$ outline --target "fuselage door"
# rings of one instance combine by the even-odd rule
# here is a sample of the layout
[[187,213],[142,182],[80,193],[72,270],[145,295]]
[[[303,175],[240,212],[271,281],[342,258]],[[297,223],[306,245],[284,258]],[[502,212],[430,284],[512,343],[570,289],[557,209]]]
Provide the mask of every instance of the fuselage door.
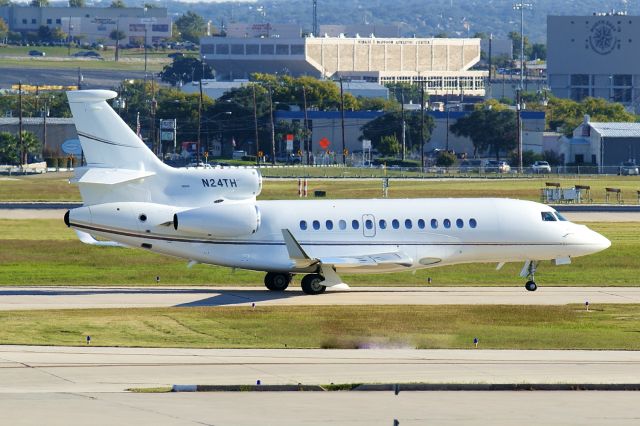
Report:
[[376,233],[376,229],[375,220],[374,216],[370,214],[366,214],[362,216],[363,228],[363,233],[365,237],[375,237]]

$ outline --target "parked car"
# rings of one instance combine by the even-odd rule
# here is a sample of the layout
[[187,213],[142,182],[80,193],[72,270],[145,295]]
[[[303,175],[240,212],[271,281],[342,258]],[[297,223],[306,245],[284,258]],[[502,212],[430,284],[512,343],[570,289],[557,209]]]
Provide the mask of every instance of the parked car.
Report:
[[532,164],[532,169],[534,173],[551,173],[551,168],[548,162],[546,161],[535,161],[533,165]]
[[639,175],[640,171],[638,165],[637,166],[635,162],[628,161],[630,162],[624,162],[620,168],[620,174],[623,175]]
[[37,50],[30,50],[28,53],[29,56],[35,56],[42,57],[46,56],[45,52]]
[[489,160],[485,165],[485,172],[500,173],[508,173],[511,169],[509,165],[504,161]]
[[168,57],[173,59],[180,58],[184,57],[184,53],[180,52],[172,52],[167,55]]

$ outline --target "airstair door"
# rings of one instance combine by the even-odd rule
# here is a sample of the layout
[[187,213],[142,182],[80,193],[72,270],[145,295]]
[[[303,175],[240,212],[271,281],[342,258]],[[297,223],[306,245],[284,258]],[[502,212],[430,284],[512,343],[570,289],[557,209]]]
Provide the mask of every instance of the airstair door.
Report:
[[369,214],[364,214],[363,217],[362,221],[363,227],[363,233],[365,237],[375,237],[376,233],[376,228],[375,219],[373,215]]

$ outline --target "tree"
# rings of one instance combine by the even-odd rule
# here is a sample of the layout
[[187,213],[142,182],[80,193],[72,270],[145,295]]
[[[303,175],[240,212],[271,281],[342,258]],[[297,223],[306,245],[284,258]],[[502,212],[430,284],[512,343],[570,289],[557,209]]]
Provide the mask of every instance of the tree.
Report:
[[74,8],[78,8],[85,7],[86,5],[85,0],[69,0],[69,7]]
[[108,7],[113,8],[125,8],[127,7],[123,0],[113,0],[110,6]]
[[160,73],[161,80],[169,83],[175,86],[180,82],[193,81],[198,81],[201,79],[210,79],[214,77],[211,68],[205,64],[203,68],[203,62],[196,58],[190,57],[176,57],[170,65],[166,65]]
[[493,109],[479,109],[466,116],[461,118],[454,124],[450,126],[450,130],[456,135],[471,138],[474,146],[474,157],[479,152],[489,152],[495,154],[496,159],[499,160],[501,151],[509,151],[515,148],[517,144],[517,133],[515,112],[507,109],[497,110]]
[[0,0],[0,7],[7,6],[13,5],[12,4],[11,0]]
[[637,117],[626,111],[623,105],[619,103],[611,102],[601,98],[587,98],[578,103],[578,102],[568,99],[563,99],[551,97],[546,108],[546,119],[548,128],[554,131],[560,129],[566,136],[571,136],[574,130],[583,120],[585,115],[589,115],[592,121],[607,122],[635,122]]
[[51,38],[56,41],[62,41],[67,39],[68,35],[59,27],[55,27],[51,32]]
[[35,7],[48,7],[49,5],[49,0],[32,0],[30,4],[30,6]]
[[5,21],[1,18],[0,19],[0,41],[5,41],[9,33],[9,28]]
[[0,163],[5,164],[10,164],[14,165],[19,163],[19,153],[17,149],[17,138],[12,134],[8,132],[0,132]]
[[541,43],[534,43],[531,47],[531,51],[528,57],[532,60],[538,59],[542,60],[546,60],[547,56],[547,47],[545,44]]
[[118,62],[119,60],[119,45],[120,41],[126,38],[126,34],[118,29],[112,30],[109,36],[110,39],[115,41],[115,61]]
[[52,38],[52,33],[51,29],[47,26],[43,25],[41,25],[38,30],[38,39],[41,41],[50,41]]
[[[512,40],[513,50],[513,54],[514,58],[519,59],[521,55],[521,37],[519,32],[512,31],[508,34],[508,38]],[[531,50],[531,46],[529,40],[526,35],[524,38],[524,49],[525,59],[529,57]]]
[[445,151],[440,151],[436,160],[436,165],[440,167],[448,167],[452,166],[455,162],[456,158],[455,154]]
[[199,37],[206,35],[206,23],[203,17],[193,12],[189,11],[176,20],[175,23],[179,33],[181,34],[181,38],[186,41],[190,41],[199,45]]
[[373,146],[378,150],[378,152],[384,156],[397,156],[401,149],[401,146],[395,134],[383,136],[378,143]]
[[[382,142],[382,138],[393,134],[397,140],[402,140],[402,120],[401,113],[396,111],[382,115],[366,124],[362,127],[363,139],[368,139],[372,141],[373,146],[377,149]],[[407,150],[411,151],[415,149],[419,150],[422,143],[422,138],[420,134],[421,124],[421,117],[420,111],[412,111],[410,112],[405,112],[405,130]],[[434,125],[434,121],[432,117],[425,114],[424,119],[424,137],[425,143],[429,141]]]

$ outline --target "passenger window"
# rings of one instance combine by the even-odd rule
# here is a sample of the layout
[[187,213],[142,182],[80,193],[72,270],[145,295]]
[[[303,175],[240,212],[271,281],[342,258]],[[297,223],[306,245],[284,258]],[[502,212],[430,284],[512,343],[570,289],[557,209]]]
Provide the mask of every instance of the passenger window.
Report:
[[301,220],[300,223],[300,229],[303,230],[307,230],[307,222],[305,220]]
[[541,212],[542,220],[545,221],[556,221],[556,219],[552,212]]
[[331,220],[327,220],[325,223],[327,230],[332,230],[333,228],[333,222]]
[[387,225],[386,220],[381,219],[379,222],[379,228],[382,229],[386,229]]
[[352,227],[354,230],[358,230],[359,228],[359,221],[357,220],[352,220]]
[[412,229],[412,221],[410,219],[406,219],[405,222],[405,228],[408,229]]
[[425,227],[425,221],[423,219],[419,219],[418,222],[418,228],[420,229],[424,229]]
[[399,221],[397,219],[393,219],[392,221],[392,225],[393,229],[399,229]]
[[320,222],[318,220],[314,220],[312,223],[313,225],[313,229],[315,230],[319,230],[320,228]]
[[556,211],[555,214],[559,221],[568,221],[563,215]]
[[345,230],[346,228],[346,221],[344,220],[339,220],[339,226],[340,230]]
[[445,219],[443,222],[443,226],[448,229],[451,227],[451,223],[449,219]]
[[477,223],[476,219],[472,218],[469,221],[469,225],[471,228],[475,228],[477,227]]
[[438,227],[438,223],[437,219],[432,219],[431,221],[431,225],[432,229],[437,229]]
[[463,220],[459,218],[456,220],[456,224],[457,228],[462,228],[464,224]]
[[371,219],[367,219],[365,222],[365,225],[366,229],[370,230],[373,229],[373,221]]

